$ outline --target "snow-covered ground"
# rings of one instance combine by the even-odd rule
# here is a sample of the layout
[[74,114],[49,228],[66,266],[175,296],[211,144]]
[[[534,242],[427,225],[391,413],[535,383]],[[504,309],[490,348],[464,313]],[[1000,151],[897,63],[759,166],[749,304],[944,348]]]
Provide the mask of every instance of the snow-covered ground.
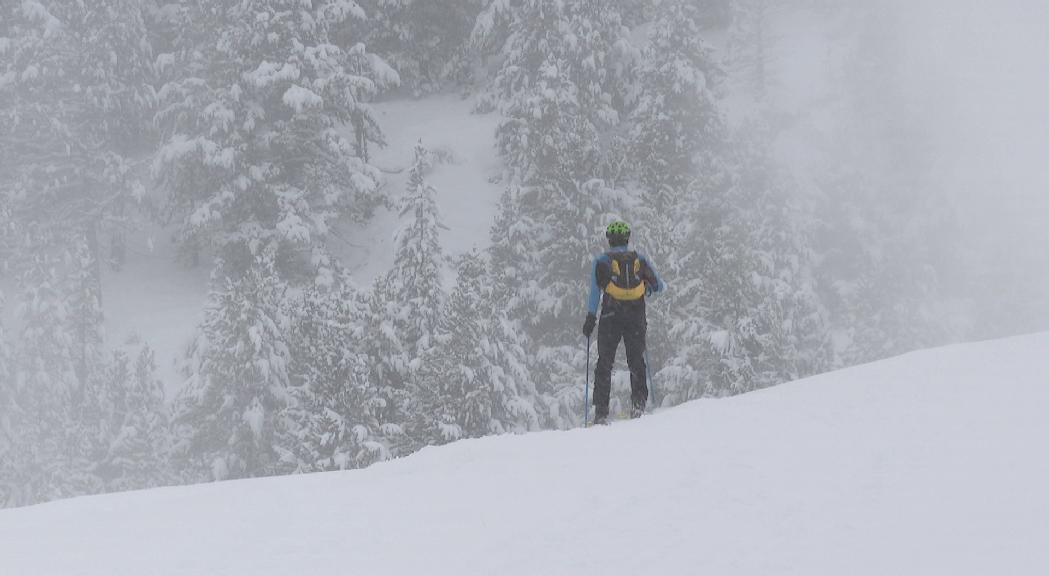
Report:
[[167,396],[171,399],[181,386],[182,380],[178,373],[176,362],[191,339],[195,328],[203,320],[210,266],[206,264],[191,268],[177,261],[174,244],[170,240],[170,234],[157,230],[138,231],[130,240],[126,263],[119,272],[106,269],[103,278],[103,304],[107,342],[111,345],[119,346],[129,339],[139,338],[154,350],[159,376],[164,383]]
[[359,471],[243,481],[86,498],[0,512],[0,574],[43,576],[261,576],[294,574],[429,575],[709,574],[728,575],[1047,574],[1049,565],[1049,459],[1044,455],[1049,399],[1049,334],[919,352],[726,400],[699,401],[649,417],[602,428],[465,441]]

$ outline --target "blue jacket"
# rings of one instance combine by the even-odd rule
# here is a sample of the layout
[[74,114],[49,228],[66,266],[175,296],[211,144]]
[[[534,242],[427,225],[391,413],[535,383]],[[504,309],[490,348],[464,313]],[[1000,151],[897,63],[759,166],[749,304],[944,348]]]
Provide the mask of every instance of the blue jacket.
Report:
[[[601,297],[603,290],[598,284],[598,266],[603,263],[606,264],[611,263],[607,253],[598,256],[593,262],[591,274],[591,286],[588,304],[588,313],[596,315],[601,301]],[[655,293],[660,293],[664,291],[666,287],[665,283],[661,280],[651,263],[643,254],[638,253],[638,257],[651,273],[655,280],[655,286],[652,286],[648,294]],[[629,246],[618,246],[610,248],[609,252],[629,252]]]

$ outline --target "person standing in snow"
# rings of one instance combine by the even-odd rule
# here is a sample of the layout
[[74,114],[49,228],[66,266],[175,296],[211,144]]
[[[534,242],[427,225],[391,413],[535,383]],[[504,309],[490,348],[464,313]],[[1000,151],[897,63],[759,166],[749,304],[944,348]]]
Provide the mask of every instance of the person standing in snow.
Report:
[[606,233],[610,249],[594,260],[591,277],[591,288],[583,334],[589,339],[598,323],[598,305],[601,305],[600,324],[598,328],[598,359],[595,371],[594,394],[595,417],[594,424],[606,424],[608,415],[611,385],[611,373],[620,340],[625,343],[628,366],[631,374],[631,418],[637,418],[643,413],[648,400],[647,369],[645,357],[647,324],[645,297],[664,290],[665,286],[646,257],[629,249],[630,227],[626,222],[618,220],[608,225]]

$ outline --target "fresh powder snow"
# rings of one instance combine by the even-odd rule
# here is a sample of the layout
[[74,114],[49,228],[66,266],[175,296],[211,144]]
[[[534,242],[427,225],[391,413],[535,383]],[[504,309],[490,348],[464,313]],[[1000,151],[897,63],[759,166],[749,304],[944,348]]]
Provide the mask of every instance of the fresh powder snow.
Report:
[[0,512],[0,574],[44,576],[170,576],[183,575],[270,576],[293,574],[441,575],[696,574],[738,575],[1045,574],[1049,569],[1049,459],[1040,456],[1049,391],[1045,384],[1049,333],[919,352],[728,399],[697,401],[641,419],[598,428],[463,441],[357,471],[229,482],[82,498]]

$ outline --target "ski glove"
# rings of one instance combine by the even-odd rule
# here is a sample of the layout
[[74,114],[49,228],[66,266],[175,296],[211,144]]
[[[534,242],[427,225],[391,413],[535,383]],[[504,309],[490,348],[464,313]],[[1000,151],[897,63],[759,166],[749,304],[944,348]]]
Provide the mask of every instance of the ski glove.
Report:
[[654,283],[647,280],[645,282],[645,296],[650,297],[660,292],[658,283]]
[[583,328],[583,335],[590,338],[596,325],[597,319],[594,314],[588,314],[584,323]]

